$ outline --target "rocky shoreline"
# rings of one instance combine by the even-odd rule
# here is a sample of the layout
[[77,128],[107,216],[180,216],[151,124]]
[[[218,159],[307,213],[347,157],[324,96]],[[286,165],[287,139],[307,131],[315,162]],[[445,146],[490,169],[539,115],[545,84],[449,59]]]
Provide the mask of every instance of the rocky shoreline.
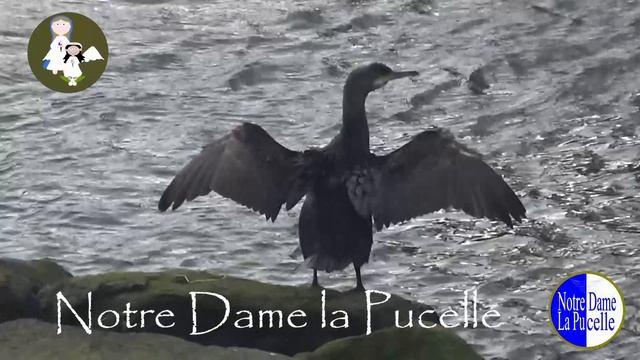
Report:
[[[201,271],[178,269],[152,273],[132,272],[118,272],[75,277],[56,263],[46,259],[28,261],[0,258],[0,348],[9,350],[7,356],[14,358],[44,359],[131,358],[171,359],[176,358],[201,359],[349,359],[482,359],[470,346],[452,332],[438,326],[427,328],[437,322],[437,313],[429,306],[382,293],[347,292],[275,285]],[[413,327],[401,328],[396,327],[396,311],[402,325],[412,323]]]

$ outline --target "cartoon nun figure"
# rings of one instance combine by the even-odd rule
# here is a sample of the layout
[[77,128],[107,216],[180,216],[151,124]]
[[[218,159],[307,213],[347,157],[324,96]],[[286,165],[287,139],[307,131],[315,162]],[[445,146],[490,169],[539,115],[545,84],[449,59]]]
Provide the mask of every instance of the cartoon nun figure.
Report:
[[65,48],[70,41],[66,35],[70,36],[72,28],[72,23],[70,19],[64,16],[56,16],[52,18],[50,29],[53,40],[50,45],[50,49],[43,60],[43,67],[48,70],[52,71],[54,75],[63,69],[64,63],[63,59],[65,55]]
[[83,55],[81,43],[76,42],[71,42],[66,45],[65,50],[66,54],[63,59],[63,74],[68,80],[68,86],[76,86],[78,81],[82,79],[83,72],[80,67],[80,63],[97,60],[104,60],[95,47],[90,47]]

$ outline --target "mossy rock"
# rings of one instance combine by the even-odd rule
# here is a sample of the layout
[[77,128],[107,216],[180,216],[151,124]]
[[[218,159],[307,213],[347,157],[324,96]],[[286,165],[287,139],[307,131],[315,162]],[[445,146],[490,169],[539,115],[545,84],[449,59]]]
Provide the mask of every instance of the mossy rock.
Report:
[[[280,286],[206,272],[174,270],[154,273],[130,272],[75,277],[64,283],[46,288],[39,295],[43,318],[53,322],[57,322],[56,294],[59,290],[86,322],[88,315],[88,292],[92,293],[92,323],[95,329],[99,314],[106,310],[113,310],[120,313],[121,323],[113,330],[122,331],[139,331],[164,333],[207,345],[234,346],[253,348],[290,355],[315,349],[323,344],[336,339],[365,333],[367,314],[364,294],[360,292],[341,293],[326,289],[326,327],[322,326],[321,290],[307,287]],[[190,335],[192,327],[191,291],[216,293],[224,296],[230,303],[229,319],[220,328],[203,335]],[[409,301],[393,295],[386,303],[372,308],[372,330],[395,326],[395,311],[399,310],[403,317],[412,309],[415,314],[432,308],[422,304]],[[221,321],[225,312],[224,303],[212,297],[198,296],[197,311],[198,332],[209,329]],[[157,326],[152,315],[146,318],[144,330],[140,328],[139,312],[132,316],[132,322],[139,327],[127,329],[122,312],[129,302],[132,310],[155,310],[156,314],[165,309],[171,310],[174,315],[175,326],[164,329]],[[273,327],[269,327],[266,316],[263,326],[259,326],[259,310],[281,310],[283,314],[283,327],[279,327],[277,315]],[[335,317],[332,313],[339,310],[345,310],[349,318],[349,328],[331,328],[330,324]],[[254,321],[253,328],[238,328],[233,324],[246,314],[236,314],[240,309],[251,312]],[[306,320],[306,327],[294,328],[287,323],[287,316],[295,310],[303,310],[307,318],[296,318],[293,324],[300,325]],[[64,324],[79,325],[79,322],[63,303],[61,319]],[[436,313],[424,315],[424,321],[437,321]],[[107,315],[105,323],[113,324],[114,315]],[[379,301],[382,295],[373,295],[373,301]],[[248,325],[247,321],[241,321],[239,325]]]
[[297,360],[359,359],[378,360],[479,360],[483,359],[465,341],[452,332],[438,327],[432,329],[414,328],[403,329],[393,328],[376,331],[367,336],[357,336],[340,339],[327,343],[311,353],[298,354],[295,358]]
[[38,303],[36,295],[40,289],[48,284],[54,284],[72,277],[67,271],[57,264],[51,261],[46,259],[27,261],[12,259],[0,259],[0,322],[6,321],[19,318],[36,316],[38,311]]
[[284,360],[289,358],[283,355],[273,354],[253,349],[233,348],[226,348],[215,346],[205,346],[167,335],[146,333],[126,334],[104,331],[96,331],[88,336],[82,328],[69,326],[64,328],[61,335],[56,334],[56,325],[32,319],[21,319],[0,324],[0,347],[3,359],[58,360],[98,360],[102,359],[171,360],[177,359],[208,360],[214,359],[237,360]]

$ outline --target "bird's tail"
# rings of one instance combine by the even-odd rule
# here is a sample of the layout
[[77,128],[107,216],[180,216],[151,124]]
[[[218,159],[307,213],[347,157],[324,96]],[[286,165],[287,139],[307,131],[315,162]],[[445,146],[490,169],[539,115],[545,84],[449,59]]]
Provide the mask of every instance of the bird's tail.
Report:
[[353,262],[349,259],[336,259],[332,257],[325,254],[314,254],[305,259],[305,265],[309,268],[329,272],[343,270]]

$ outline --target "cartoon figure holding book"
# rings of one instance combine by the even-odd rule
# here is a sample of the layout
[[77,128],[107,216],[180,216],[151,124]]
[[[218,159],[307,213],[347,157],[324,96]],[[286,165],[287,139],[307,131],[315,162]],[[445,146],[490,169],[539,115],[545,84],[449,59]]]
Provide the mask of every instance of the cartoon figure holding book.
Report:
[[52,71],[54,75],[63,69],[63,59],[65,55],[65,47],[70,42],[69,38],[71,34],[72,26],[72,22],[68,17],[62,16],[56,16],[51,19],[50,29],[52,37],[52,41],[50,45],[50,49],[47,53],[43,60],[43,67],[48,70]]

